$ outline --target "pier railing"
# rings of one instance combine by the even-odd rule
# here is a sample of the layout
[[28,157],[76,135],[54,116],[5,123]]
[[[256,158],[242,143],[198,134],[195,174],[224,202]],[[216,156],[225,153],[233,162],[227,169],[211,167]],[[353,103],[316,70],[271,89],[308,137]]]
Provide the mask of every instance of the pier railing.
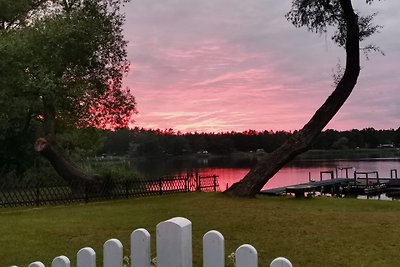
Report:
[[[397,169],[390,169],[390,177],[381,177],[377,171],[357,171],[352,167],[336,168],[336,171],[331,170],[327,171],[320,171],[319,181],[311,178],[311,173],[309,173],[308,183],[302,183],[271,189],[261,191],[260,194],[274,195],[293,194],[298,197],[303,197],[306,195],[313,195],[317,193],[334,195],[338,196],[351,195],[375,195],[385,193],[389,197],[395,198],[400,198],[400,180],[398,177]],[[338,170],[345,171],[345,177],[339,177]],[[353,170],[353,176],[349,176],[349,170]]]
[[[123,244],[117,239],[110,239],[104,243],[103,250],[103,267],[121,267],[125,266],[140,267],[149,267],[153,266],[162,267],[171,267],[175,266],[186,267],[192,267],[193,263],[192,258],[192,224],[188,219],[181,217],[177,217],[164,221],[158,224],[156,228],[157,233],[156,238],[156,257],[151,259],[151,250],[150,235],[148,231],[142,228],[134,230],[130,237],[130,255],[124,257],[123,252]],[[224,237],[220,232],[212,230],[203,235],[203,267],[225,267],[225,258]],[[258,265],[258,256],[257,251],[252,245],[244,244],[237,249],[230,258],[233,260],[236,267],[256,267],[265,265]],[[78,251],[76,257],[77,267],[96,267],[96,253],[91,247],[85,247]],[[71,261],[66,255],[55,257],[50,267],[71,267]],[[281,257],[273,259],[269,266],[272,267],[292,267],[291,263],[288,259]],[[41,261],[35,261],[28,265],[28,267],[46,267]]]

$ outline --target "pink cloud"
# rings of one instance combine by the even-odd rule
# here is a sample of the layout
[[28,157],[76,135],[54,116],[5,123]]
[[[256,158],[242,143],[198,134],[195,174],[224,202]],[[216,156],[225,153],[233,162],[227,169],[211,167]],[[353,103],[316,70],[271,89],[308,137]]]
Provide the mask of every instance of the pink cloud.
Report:
[[[308,112],[311,116],[313,105],[303,105],[313,99],[308,92],[311,86],[295,87],[302,84],[302,77],[290,76],[280,73],[275,69],[273,56],[270,60],[268,53],[257,56],[269,64],[264,63],[256,68],[252,66],[246,68],[242,63],[257,57],[253,55],[248,55],[241,51],[235,54],[237,64],[233,64],[231,53],[232,48],[220,49],[218,45],[213,44],[212,49],[204,49],[177,51],[175,50],[165,56],[180,71],[186,69],[186,75],[179,75],[180,79],[171,84],[167,84],[160,88],[154,86],[151,80],[148,84],[138,83],[132,78],[133,87],[139,87],[134,90],[138,101],[138,108],[141,115],[137,119],[137,124],[144,127],[171,128],[182,131],[227,131],[232,130],[243,131],[249,129],[261,130],[266,129],[279,130],[284,129],[288,130],[297,129],[306,122],[301,114]],[[197,70],[191,67],[196,62],[202,62],[203,69]],[[216,57],[210,61],[206,56],[209,52]],[[227,58],[231,62],[228,67],[224,67]],[[216,64],[221,67],[219,71],[215,71]],[[286,101],[292,99],[299,101]]]
[[[139,114],[134,125],[149,128],[170,128],[183,131],[222,131],[255,129],[260,130],[294,130],[302,127],[332,92],[332,74],[339,57],[343,58],[344,51],[335,47],[330,41],[292,27],[283,17],[291,3],[280,2],[270,6],[259,0],[253,0],[249,2],[226,0],[183,1],[179,3],[169,0],[154,2],[136,0],[128,15],[126,34],[131,41],[128,48],[134,68],[125,81],[137,98]],[[370,62],[363,62],[363,69],[358,84],[349,100],[327,127],[345,129],[368,127],[397,128],[398,124],[400,94],[398,92],[399,76],[394,73],[400,60],[399,41],[393,37],[398,35],[399,27],[393,26],[398,19],[393,13],[394,8],[384,8],[384,24],[390,34],[376,39],[377,43],[385,41],[388,57],[374,56]],[[378,2],[379,11],[384,2]]]

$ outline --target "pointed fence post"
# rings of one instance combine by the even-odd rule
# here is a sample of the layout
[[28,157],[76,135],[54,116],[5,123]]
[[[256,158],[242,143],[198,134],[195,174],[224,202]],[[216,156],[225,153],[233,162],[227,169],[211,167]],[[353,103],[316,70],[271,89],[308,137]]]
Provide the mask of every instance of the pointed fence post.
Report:
[[217,181],[217,176],[215,175],[213,175],[213,189],[215,193],[217,190],[217,184],[216,179]]
[[257,267],[258,265],[258,257],[256,249],[252,246],[248,244],[245,244],[241,246],[236,250],[235,255],[236,267]]
[[192,226],[191,222],[187,219],[182,217],[176,217],[169,220],[162,222],[157,225],[157,267],[192,267]]
[[28,267],[45,267],[45,266],[42,262],[38,261],[34,262],[28,265]]
[[103,261],[104,267],[122,267],[123,263],[123,247],[121,242],[117,239],[110,239],[104,243],[103,249],[104,249],[103,255],[104,259]]
[[201,189],[201,181],[198,171],[195,172],[196,182],[196,191],[199,191],[200,193]]
[[189,187],[189,173],[187,173],[185,179],[185,192],[188,192],[189,190],[188,191]]
[[150,249],[150,234],[146,229],[140,228],[132,232],[131,237],[131,266],[138,267],[150,267],[151,258]]
[[224,238],[222,234],[217,231],[213,230],[206,233],[203,237],[203,267],[225,267],[225,257],[224,242]]
[[279,257],[275,259],[271,262],[270,267],[293,267],[293,266],[290,261],[283,257]]
[[86,247],[81,249],[80,249],[77,254],[77,267],[96,267],[96,255],[95,251],[91,248],[90,247]]
[[159,194],[162,195],[163,194],[163,190],[162,186],[163,182],[162,184],[162,179],[160,176],[159,181]]
[[51,267],[70,267],[70,260],[65,256],[60,256],[55,258],[54,258],[52,262]]

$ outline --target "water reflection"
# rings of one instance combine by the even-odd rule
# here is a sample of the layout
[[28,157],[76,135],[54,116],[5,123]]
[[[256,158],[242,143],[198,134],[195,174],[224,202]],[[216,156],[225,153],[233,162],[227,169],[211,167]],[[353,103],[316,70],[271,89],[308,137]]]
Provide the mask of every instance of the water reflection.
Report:
[[[250,168],[256,164],[257,158],[205,157],[193,158],[150,160],[133,162],[134,166],[144,177],[156,177],[166,175],[184,175],[187,173],[192,173],[197,172],[201,175],[208,175],[215,174],[219,176],[220,189],[224,190],[233,183],[238,181],[246,175]],[[346,168],[351,167],[358,171],[370,172],[374,171],[378,171],[380,177],[390,177],[390,169],[400,169],[400,159],[396,158],[380,158],[378,159],[348,160],[310,160],[294,161],[288,164],[277,173],[263,188],[268,189],[285,186],[308,182],[310,178],[316,180],[320,180],[320,171],[333,171],[340,177],[345,177]],[[352,177],[353,171],[348,169],[349,176]]]

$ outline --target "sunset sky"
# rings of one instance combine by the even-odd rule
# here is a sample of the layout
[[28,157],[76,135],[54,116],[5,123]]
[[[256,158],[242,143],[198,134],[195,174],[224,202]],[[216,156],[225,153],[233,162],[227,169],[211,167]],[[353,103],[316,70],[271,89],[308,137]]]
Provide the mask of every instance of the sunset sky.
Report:
[[[284,18],[285,13],[290,10],[291,1],[256,0],[133,0],[123,9],[126,14],[125,36],[128,41],[128,55],[132,68],[124,83],[130,87],[138,103],[138,111],[133,126],[164,129],[171,128],[185,132],[202,131],[208,132],[258,130],[296,130],[303,126],[333,90],[333,74],[338,63],[344,64],[344,51],[332,42],[329,34],[320,36],[295,27]],[[378,1],[371,6],[366,5],[364,0],[354,0],[354,7],[364,13],[379,12],[375,22],[384,26],[381,32],[363,44],[375,43],[385,52],[386,57],[374,52],[368,62],[363,56],[361,64],[362,69],[357,86],[345,105],[327,127],[342,130],[371,127],[378,129],[398,128],[400,113],[400,0]]]

